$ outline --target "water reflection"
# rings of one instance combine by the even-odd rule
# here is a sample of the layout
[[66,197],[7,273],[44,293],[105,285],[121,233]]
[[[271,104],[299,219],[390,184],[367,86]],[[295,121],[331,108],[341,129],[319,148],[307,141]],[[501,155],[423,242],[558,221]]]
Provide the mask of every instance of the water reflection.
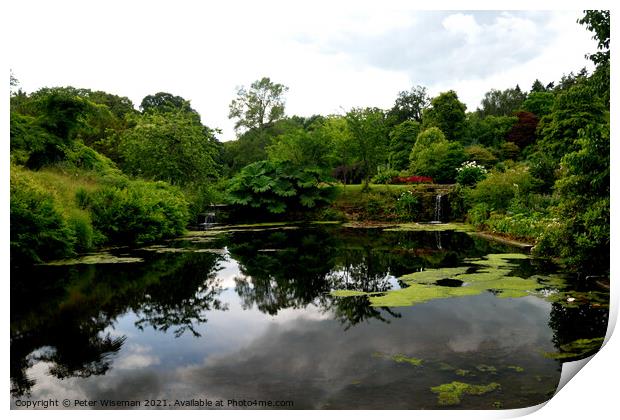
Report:
[[[145,263],[63,267],[37,267],[27,272],[11,273],[11,395],[40,397],[65,395],[78,398],[211,398],[292,399],[296,408],[436,408],[437,399],[429,387],[465,378],[454,375],[457,370],[477,373],[468,379],[480,383],[501,380],[503,407],[522,407],[544,401],[559,379],[559,361],[540,356],[576,339],[605,335],[607,308],[580,306],[573,308],[535,298],[499,299],[491,294],[430,302],[423,305],[395,309],[371,307],[367,297],[335,298],[328,291],[342,289],[382,292],[399,286],[394,277],[429,267],[456,266],[464,259],[507,250],[461,233],[441,232],[441,248],[437,247],[437,233],[315,228],[233,232],[206,242],[176,241],[173,246],[192,252],[112,251],[141,256]],[[415,368],[372,356],[378,352],[389,355],[402,354],[424,359],[423,367]],[[463,401],[460,408],[491,408],[492,396]],[[546,269],[528,262],[516,271],[527,273]],[[496,373],[476,370],[479,364],[495,365]],[[519,374],[507,366],[523,366],[528,374]]]

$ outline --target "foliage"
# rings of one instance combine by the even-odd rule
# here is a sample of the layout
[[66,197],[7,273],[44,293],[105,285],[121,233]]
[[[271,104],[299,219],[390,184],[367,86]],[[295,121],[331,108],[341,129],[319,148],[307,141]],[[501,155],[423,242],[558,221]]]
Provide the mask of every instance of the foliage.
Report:
[[184,112],[161,114],[145,114],[138,121],[136,126],[124,132],[122,136],[120,149],[123,157],[123,168],[127,173],[148,179],[161,180],[177,185],[201,184],[217,177],[218,170],[215,160],[217,152],[213,130],[198,123]]
[[88,194],[83,200],[85,206],[90,212],[94,228],[103,234],[109,242],[130,244],[143,243],[174,236],[183,233],[188,220],[187,202],[179,190],[163,182],[137,181],[129,181],[125,186],[108,185]]
[[416,139],[420,132],[420,124],[416,121],[407,120],[395,126],[389,134],[389,161],[391,166],[396,170],[405,170],[409,163],[409,155],[415,143]]
[[398,125],[408,121],[412,121],[421,122],[422,118],[423,110],[429,106],[430,102],[426,88],[422,86],[416,86],[407,91],[403,91],[399,92],[394,104],[387,114],[389,120],[392,125]]
[[593,125],[581,131],[576,144],[579,149],[564,156],[562,160],[563,171],[555,186],[559,202],[553,212],[559,221],[556,229],[546,231],[537,249],[540,254],[557,255],[565,259],[569,264],[603,272],[609,270],[610,222],[610,148],[609,123],[598,125]]
[[533,91],[528,94],[527,98],[523,101],[522,108],[526,111],[530,112],[536,115],[539,119],[547,115],[551,112],[554,100],[554,95],[552,92],[540,91]]
[[388,135],[384,112],[376,108],[364,108],[366,109],[355,108],[347,113],[346,118],[351,138],[351,146],[365,176],[364,180],[366,185],[368,184],[370,177],[376,173],[376,167],[387,160],[388,140]]
[[427,176],[433,178],[436,182],[443,183],[449,183],[454,181],[457,173],[456,169],[465,159],[463,148],[458,142],[448,142],[439,128],[433,127],[422,132],[418,137],[410,155],[410,172],[417,175]]
[[74,232],[68,224],[58,207],[53,194],[39,185],[24,171],[14,166],[11,171],[10,184],[10,236],[11,264],[17,265],[40,262],[45,259],[65,257],[71,255],[76,241]]
[[237,92],[237,96],[231,103],[229,107],[229,118],[238,120],[235,123],[235,130],[262,129],[283,117],[285,105],[283,95],[288,91],[288,87],[281,84],[272,82],[269,77],[264,77],[259,80],[253,82],[248,90],[244,87],[240,87]]
[[198,113],[191,107],[190,102],[179,96],[164,92],[158,92],[158,93],[144,97],[140,105],[140,109],[145,113],[156,113],[179,112],[190,112],[196,114]]
[[540,121],[538,134],[539,138],[537,143],[540,150],[558,162],[564,154],[575,151],[577,147],[574,141],[578,136],[578,131],[591,124],[604,123],[605,109],[600,99],[596,97],[591,87],[586,82],[576,84],[567,90],[558,94],[552,108],[552,112]]
[[376,175],[372,178],[371,182],[377,184],[387,184],[392,182],[394,178],[398,177],[399,171],[392,169],[387,165],[380,165]]
[[397,184],[402,184],[425,183],[432,183],[434,182],[433,178],[425,176],[407,176],[403,177],[398,177],[394,179],[393,179],[392,183]]
[[329,156],[330,158],[333,148],[331,138],[327,137],[325,131],[318,129],[309,131],[299,128],[278,136],[273,144],[266,147],[267,154],[270,160],[289,161],[295,165],[300,167],[319,168],[327,170],[330,165]]
[[535,182],[528,170],[527,166],[521,165],[517,165],[503,172],[496,170],[492,170],[485,179],[476,184],[475,188],[471,189],[468,194],[468,199],[470,203],[480,204],[484,203],[487,209],[493,211],[504,210],[508,209],[513,199],[522,194],[526,194],[531,191],[535,184]]
[[468,142],[472,144],[479,144],[483,146],[495,149],[499,147],[505,142],[507,135],[518,120],[515,116],[494,116],[492,115],[482,118],[476,113],[472,113],[468,115],[467,134]]
[[489,149],[483,146],[479,145],[472,145],[465,148],[464,151],[468,160],[475,161],[477,162],[486,168],[491,168],[496,162],[497,164],[498,159]]
[[419,211],[420,201],[414,194],[410,189],[401,193],[396,202],[395,209],[399,220],[405,220],[403,221],[413,220]]
[[331,188],[321,185],[324,181],[321,177],[320,170],[298,167],[289,162],[260,161],[247,166],[231,179],[227,190],[230,203],[245,208],[251,208],[275,214],[319,207],[330,202]]
[[485,94],[481,102],[481,108],[478,108],[477,113],[482,117],[493,115],[494,116],[510,116],[521,107],[526,95],[521,90],[518,84],[514,89],[499,90],[493,89],[486,93]]
[[536,131],[539,120],[534,114],[530,112],[521,111],[516,113],[518,120],[506,135],[506,140],[517,145],[521,150],[535,142],[536,136]]
[[485,178],[487,171],[482,165],[478,165],[475,161],[465,161],[457,170],[458,174],[455,181],[459,184],[469,186],[474,185],[480,181]]
[[451,90],[443,93],[432,99],[430,107],[425,109],[423,113],[422,124],[422,129],[427,129],[433,127],[438,127],[449,141],[463,141],[466,133],[466,114],[465,116],[466,105],[458,100],[457,93]]

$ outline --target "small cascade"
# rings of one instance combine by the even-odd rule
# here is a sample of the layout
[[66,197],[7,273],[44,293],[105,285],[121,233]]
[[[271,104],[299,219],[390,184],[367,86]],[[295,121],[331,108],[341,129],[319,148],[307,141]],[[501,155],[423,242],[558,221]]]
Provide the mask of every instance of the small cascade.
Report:
[[442,223],[442,194],[437,194],[435,198],[435,205],[434,220],[430,223]]
[[206,229],[216,224],[216,213],[214,212],[206,212],[208,213],[204,213],[204,222],[200,223],[200,226],[204,227]]

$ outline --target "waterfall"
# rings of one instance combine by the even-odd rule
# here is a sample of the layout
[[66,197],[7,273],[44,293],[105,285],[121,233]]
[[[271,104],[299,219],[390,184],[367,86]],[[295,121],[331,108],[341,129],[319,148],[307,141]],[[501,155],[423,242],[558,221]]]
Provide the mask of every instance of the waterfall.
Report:
[[442,196],[441,194],[437,194],[435,198],[435,212],[434,216],[435,218],[433,222],[437,223],[441,223],[443,221],[441,220],[442,214]]
[[214,212],[207,212],[209,213],[204,213],[204,222],[200,223],[200,226],[202,226],[206,229],[215,224],[216,220],[216,213]]

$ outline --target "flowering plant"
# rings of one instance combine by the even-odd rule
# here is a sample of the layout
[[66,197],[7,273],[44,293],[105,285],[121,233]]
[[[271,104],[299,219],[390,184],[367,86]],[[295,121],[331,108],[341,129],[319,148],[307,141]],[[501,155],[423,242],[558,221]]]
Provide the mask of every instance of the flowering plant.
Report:
[[474,161],[465,161],[457,170],[457,175],[456,180],[458,184],[471,186],[475,184],[482,180],[486,177],[487,170],[483,166],[478,164]]

